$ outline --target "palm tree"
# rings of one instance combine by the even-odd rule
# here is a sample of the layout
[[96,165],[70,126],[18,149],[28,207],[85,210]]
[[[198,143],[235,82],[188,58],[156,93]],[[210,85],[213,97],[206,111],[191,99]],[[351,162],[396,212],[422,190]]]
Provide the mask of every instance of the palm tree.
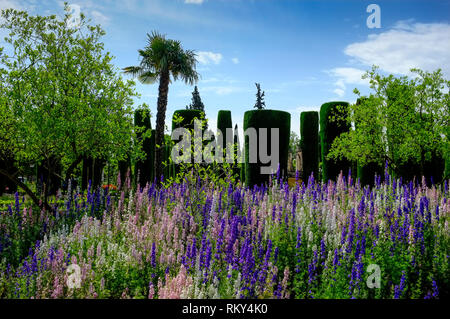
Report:
[[151,34],[147,34],[148,38],[148,44],[144,49],[138,50],[141,60],[140,65],[127,67],[123,69],[124,73],[137,77],[140,82],[144,84],[150,84],[155,83],[159,78],[159,89],[157,105],[156,131],[155,142],[157,146],[155,150],[155,175],[158,181],[164,171],[162,165],[163,161],[165,117],[167,106],[169,85],[172,76],[173,80],[181,79],[187,84],[193,85],[198,81],[199,75],[196,70],[196,54],[191,50],[184,50],[179,41],[168,39],[154,30]]

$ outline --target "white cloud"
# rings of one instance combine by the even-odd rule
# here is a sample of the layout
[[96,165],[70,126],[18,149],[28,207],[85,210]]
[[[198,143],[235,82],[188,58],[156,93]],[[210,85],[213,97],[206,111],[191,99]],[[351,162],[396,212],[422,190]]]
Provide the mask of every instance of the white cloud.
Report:
[[185,0],[184,2],[187,4],[201,4],[205,1],[203,0]]
[[446,23],[432,23],[428,24],[420,23],[413,23],[412,20],[399,21],[392,29],[381,33],[369,35],[367,41],[350,44],[346,47],[344,52],[348,55],[364,65],[370,66],[375,65],[379,66],[384,72],[408,75],[411,68],[419,68],[428,71],[432,71],[441,68],[446,76],[450,76],[450,24]]
[[212,86],[208,87],[204,87],[202,90],[206,92],[212,92],[218,95],[225,95],[240,91],[241,91],[241,88],[239,87],[227,86]]
[[340,88],[335,88],[337,89],[333,90],[334,93],[340,97],[344,96],[345,92],[345,90]]
[[362,79],[362,75],[366,72],[357,68],[345,67],[341,67],[339,68],[335,68],[327,72],[338,80],[335,83],[336,86],[344,90],[347,84],[351,84],[368,85],[369,81],[365,79]]
[[22,7],[17,1],[11,0],[0,0],[0,11],[3,10],[5,10],[11,8],[17,10],[23,9],[22,8]]
[[346,85],[349,84],[364,85],[368,85],[369,81],[366,79],[362,79],[362,75],[366,72],[357,68],[345,67],[341,67],[339,68],[335,68],[327,72],[337,80],[333,83],[337,88],[332,91],[340,97],[344,96],[346,89]]
[[239,59],[235,57],[236,58],[232,58],[231,60],[234,64],[238,64],[239,63]]
[[103,26],[107,25],[109,22],[110,20],[111,19],[100,12],[95,10],[94,9],[91,13],[93,19],[95,23],[99,24]]
[[207,51],[200,51],[198,52],[197,53],[197,59],[199,63],[204,64],[206,65],[211,63],[215,64],[219,64],[221,61],[223,57],[222,54],[218,53],[215,53]]

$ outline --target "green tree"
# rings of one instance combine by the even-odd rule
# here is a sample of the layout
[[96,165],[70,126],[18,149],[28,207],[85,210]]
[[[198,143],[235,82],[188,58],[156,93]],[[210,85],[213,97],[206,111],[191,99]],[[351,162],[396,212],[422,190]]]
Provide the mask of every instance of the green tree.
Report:
[[124,72],[133,76],[137,77],[139,81],[145,84],[150,84],[155,83],[159,78],[159,89],[157,106],[156,125],[156,133],[155,142],[157,146],[155,152],[155,176],[158,181],[163,172],[164,140],[165,117],[167,106],[169,85],[172,76],[173,80],[181,79],[186,83],[192,85],[198,81],[199,76],[196,70],[196,54],[192,51],[183,49],[180,42],[169,39],[155,31],[148,35],[148,43],[146,47],[138,51],[141,59],[140,65],[127,67],[123,69]]
[[[367,97],[360,99],[360,102],[350,106],[350,110],[346,119],[348,122],[357,123],[357,129],[341,134],[333,143],[330,157],[338,158],[345,157],[352,161],[358,161],[359,165],[365,165],[369,163],[383,163],[387,160],[394,172],[401,175],[404,164],[417,165],[419,172],[422,176],[435,158],[444,158],[450,148],[448,137],[449,117],[450,112],[449,93],[450,81],[444,79],[441,70],[427,72],[417,69],[410,70],[417,76],[410,78],[406,76],[396,77],[392,75],[385,76],[378,73],[376,66],[362,77],[370,79],[370,87],[374,92]],[[361,94],[355,89],[356,95]]]
[[296,154],[301,142],[299,137],[295,132],[291,131],[290,135],[289,144],[289,153],[292,153],[290,154],[295,155]]
[[264,96],[265,96],[265,92],[263,91],[261,92],[260,84],[259,83],[255,83],[256,87],[257,87],[256,102],[254,108],[260,109],[258,110],[264,109],[265,105]]
[[[63,165],[65,176],[58,176],[62,180],[68,181],[79,164],[85,156],[96,158],[116,156],[119,160],[124,157],[129,148],[129,141],[133,135],[132,116],[132,97],[136,95],[133,81],[124,82],[111,62],[113,58],[108,52],[104,52],[104,46],[100,39],[105,33],[100,26],[91,26],[82,13],[79,26],[75,28],[70,27],[70,9],[66,3],[64,16],[61,20],[56,15],[44,16],[31,16],[26,11],[2,10],[3,21],[0,27],[8,32],[5,41],[7,46],[0,58],[0,142],[0,156],[13,154],[17,169],[14,174],[0,169],[0,174],[4,175],[23,189],[39,205],[39,200],[27,185],[21,182],[18,178],[30,165],[43,165],[51,177],[57,174],[51,162],[57,161]],[[45,199],[41,205],[49,209]]]
[[192,93],[192,99],[191,104],[186,107],[186,109],[195,110],[199,110],[204,111],[204,105],[201,99],[197,86],[195,86],[194,90]]

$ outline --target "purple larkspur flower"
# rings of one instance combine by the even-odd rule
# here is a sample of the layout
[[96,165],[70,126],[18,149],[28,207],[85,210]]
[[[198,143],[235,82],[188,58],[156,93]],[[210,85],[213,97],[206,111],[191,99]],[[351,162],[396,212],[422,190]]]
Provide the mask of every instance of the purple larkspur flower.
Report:
[[403,270],[400,282],[400,284],[395,286],[394,289],[394,299],[399,299],[402,295],[405,287],[406,279],[404,271]]
[[156,266],[156,247],[155,242],[152,243],[151,258],[151,267],[155,268]]

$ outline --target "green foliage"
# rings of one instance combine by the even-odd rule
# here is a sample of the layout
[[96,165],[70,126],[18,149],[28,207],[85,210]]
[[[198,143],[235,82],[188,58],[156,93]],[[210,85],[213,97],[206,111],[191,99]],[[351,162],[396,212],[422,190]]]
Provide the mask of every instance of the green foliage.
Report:
[[291,131],[290,135],[289,146],[289,153],[293,154],[293,155],[297,153],[297,151],[301,146],[301,141],[299,137],[295,132]]
[[350,164],[347,160],[343,159],[335,160],[328,157],[333,141],[342,134],[349,131],[351,125],[346,121],[345,117],[348,111],[348,102],[329,102],[322,105],[320,111],[320,129],[321,151],[322,173],[322,181],[326,182],[330,179],[335,180],[341,171],[345,174],[349,170]]
[[[230,136],[227,137],[227,129],[231,130],[233,129],[232,122],[231,111],[223,110],[219,110],[217,120],[217,128],[218,130],[216,138],[218,144],[220,139],[222,143],[219,144],[223,147],[218,151],[220,152],[221,150],[224,157],[224,161],[226,160],[227,148],[230,147],[236,147],[232,145],[228,145],[227,140],[228,137],[228,141],[232,137]],[[235,144],[234,142],[235,136],[233,136],[233,144]],[[234,149],[233,151],[233,155],[235,153]]]
[[176,110],[174,113],[172,120],[172,131],[176,129],[177,128],[181,128],[181,127],[185,128],[189,130],[193,130],[194,128],[195,119],[201,120],[205,120],[205,115],[204,111],[198,110]]
[[191,50],[184,50],[179,41],[168,39],[154,30],[151,34],[147,34],[148,38],[148,45],[143,49],[138,51],[141,58],[140,65],[127,67],[123,69],[124,72],[138,78],[141,83],[147,84],[151,84],[155,82],[159,79],[159,89],[157,107],[155,145],[155,176],[158,181],[163,172],[164,142],[165,118],[166,114],[169,84],[171,81],[171,76],[175,80],[181,79],[186,83],[192,85],[198,81],[199,75],[196,70],[196,54]]
[[[0,107],[1,111],[0,140],[0,156],[4,155],[6,149],[14,155],[14,161],[19,171],[17,177],[32,164],[40,165],[51,158],[57,158],[67,181],[84,156],[92,157],[123,158],[128,150],[132,134],[132,97],[136,95],[133,81],[124,82],[116,72],[110,53],[104,51],[104,45],[100,40],[105,33],[100,26],[90,26],[82,14],[79,28],[69,28],[70,10],[66,5],[64,17],[60,19],[56,15],[46,16],[31,16],[27,12],[8,9],[2,12],[2,22],[0,26],[7,34],[5,41],[7,48],[0,57]],[[50,175],[56,174],[54,167],[47,167]]]
[[[244,132],[249,128],[255,128],[258,136],[259,128],[267,128],[267,154],[271,154],[271,128],[279,128],[279,161],[281,173],[284,177],[287,173],[287,164],[289,147],[290,129],[290,114],[284,111],[272,110],[254,110],[245,112],[244,117]],[[252,187],[266,182],[270,179],[268,174],[260,174],[260,168],[263,166],[267,166],[267,163],[261,163],[259,156],[257,163],[249,163],[249,136],[245,135],[245,169],[246,185]],[[255,148],[259,155],[259,135],[258,138],[258,142]]]
[[302,112],[300,116],[300,122],[301,144],[303,164],[303,179],[306,181],[312,173],[317,180],[320,177],[318,176],[319,152],[318,148],[319,144],[319,117],[318,112],[314,111],[308,112]]
[[217,138],[222,138],[223,142],[224,147],[226,143],[226,136],[227,128],[232,129],[233,129],[231,111],[225,110],[219,110],[217,120],[217,129],[221,131],[222,135],[222,136],[217,135]]
[[191,104],[186,107],[186,109],[191,110],[199,110],[204,111],[204,105],[201,99],[200,95],[198,91],[197,86],[195,86],[194,90],[192,93],[192,100]]
[[[341,135],[334,143],[329,157],[336,158],[344,157],[353,161],[357,160],[360,166],[370,163],[383,163],[387,160],[396,175],[408,179],[426,174],[428,182],[432,174],[435,182],[440,182],[444,169],[444,160],[450,148],[448,136],[448,131],[450,114],[449,103],[449,93],[450,81],[444,79],[441,71],[427,72],[416,69],[411,70],[417,77],[411,78],[406,76],[396,77],[392,75],[385,76],[378,73],[376,66],[362,77],[369,79],[373,92],[358,103],[350,106],[350,110],[343,120],[357,123],[357,129]],[[356,89],[355,93],[360,95]]]

